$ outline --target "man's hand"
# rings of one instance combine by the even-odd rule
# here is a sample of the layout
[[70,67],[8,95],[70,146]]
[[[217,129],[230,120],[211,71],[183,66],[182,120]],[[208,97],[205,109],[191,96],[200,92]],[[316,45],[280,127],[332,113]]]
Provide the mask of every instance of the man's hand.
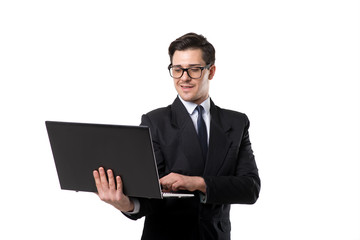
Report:
[[119,210],[124,212],[128,212],[133,211],[134,207],[133,203],[127,196],[123,194],[123,190],[122,183],[120,176],[116,176],[116,186],[114,176],[112,170],[107,170],[108,181],[106,175],[104,168],[100,167],[98,171],[94,169],[93,173],[98,193],[98,195],[102,201],[106,202],[106,203],[110,204]]
[[163,187],[165,192],[166,191],[172,191],[185,190],[193,192],[194,191],[198,190],[206,194],[206,185],[204,180],[202,177],[192,176],[187,176],[175,173],[170,173],[160,179],[160,183]]

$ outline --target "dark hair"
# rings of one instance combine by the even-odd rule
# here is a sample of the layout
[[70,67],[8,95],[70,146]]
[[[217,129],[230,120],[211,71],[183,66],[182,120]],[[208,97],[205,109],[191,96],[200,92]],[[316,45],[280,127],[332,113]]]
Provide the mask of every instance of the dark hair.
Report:
[[172,64],[172,59],[174,54],[176,50],[183,51],[181,50],[196,49],[201,49],[202,51],[202,57],[205,62],[207,65],[209,64],[213,65],[215,62],[215,49],[211,43],[207,41],[207,39],[202,35],[201,35],[194,33],[188,33],[180,37],[171,43],[168,50],[169,55],[171,64]]

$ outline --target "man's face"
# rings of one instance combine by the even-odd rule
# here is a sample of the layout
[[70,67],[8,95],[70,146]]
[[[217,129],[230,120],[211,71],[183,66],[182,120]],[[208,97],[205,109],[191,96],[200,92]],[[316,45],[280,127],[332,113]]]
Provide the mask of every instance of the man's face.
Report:
[[[208,69],[204,69],[200,78],[196,79],[190,78],[187,72],[184,72],[182,77],[178,79],[173,78],[176,90],[183,100],[193,102],[197,104],[200,104],[209,97],[209,81],[213,78],[215,71],[215,66],[213,65]],[[206,64],[202,57],[202,49],[189,49],[182,51],[175,51],[172,60],[172,65],[178,67],[184,68],[195,67],[202,67],[206,66]]]

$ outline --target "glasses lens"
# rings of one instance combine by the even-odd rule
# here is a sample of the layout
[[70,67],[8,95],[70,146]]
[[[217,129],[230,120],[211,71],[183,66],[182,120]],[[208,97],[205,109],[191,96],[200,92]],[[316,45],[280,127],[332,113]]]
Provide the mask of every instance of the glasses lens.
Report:
[[176,78],[180,78],[182,75],[183,71],[184,70],[178,67],[171,67],[170,69],[170,73],[172,77]]
[[201,68],[197,67],[192,67],[194,68],[190,68],[189,67],[188,72],[191,78],[200,78],[201,76],[202,71]]

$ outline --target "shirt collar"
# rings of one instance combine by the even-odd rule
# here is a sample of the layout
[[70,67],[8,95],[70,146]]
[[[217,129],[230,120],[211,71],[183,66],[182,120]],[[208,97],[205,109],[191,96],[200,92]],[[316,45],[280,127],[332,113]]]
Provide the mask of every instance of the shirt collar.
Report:
[[[186,101],[182,99],[180,95],[178,95],[179,98],[183,104],[190,115],[192,115],[194,113],[195,109],[198,105],[192,102]],[[210,110],[210,97],[207,98],[207,99],[200,104],[204,109],[206,114],[208,114]]]

